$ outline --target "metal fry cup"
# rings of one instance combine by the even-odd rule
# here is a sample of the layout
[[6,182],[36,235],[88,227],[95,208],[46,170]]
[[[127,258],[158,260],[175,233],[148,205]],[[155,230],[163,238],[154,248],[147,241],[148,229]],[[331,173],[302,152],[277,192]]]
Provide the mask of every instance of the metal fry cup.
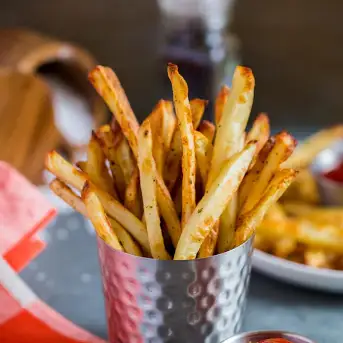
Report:
[[187,261],[165,261],[133,256],[113,249],[98,237],[99,256],[102,274],[110,343],[185,343],[219,343],[239,332],[242,321],[251,269],[252,238],[240,246],[226,253],[207,258]]

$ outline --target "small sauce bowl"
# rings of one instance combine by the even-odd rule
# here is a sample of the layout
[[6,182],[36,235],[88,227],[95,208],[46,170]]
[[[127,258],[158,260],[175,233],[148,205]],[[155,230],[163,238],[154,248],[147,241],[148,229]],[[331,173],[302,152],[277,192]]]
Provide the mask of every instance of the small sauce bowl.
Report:
[[223,343],[258,343],[262,340],[273,338],[283,338],[293,343],[317,343],[312,340],[308,338],[301,336],[297,334],[283,331],[258,331],[256,332],[248,332],[239,334],[232,337],[222,342]]
[[327,173],[339,167],[343,161],[343,140],[341,140],[331,147],[320,152],[314,160],[311,166],[311,171],[316,181],[318,189],[323,205],[334,206],[343,206],[343,182],[333,180],[325,175]]

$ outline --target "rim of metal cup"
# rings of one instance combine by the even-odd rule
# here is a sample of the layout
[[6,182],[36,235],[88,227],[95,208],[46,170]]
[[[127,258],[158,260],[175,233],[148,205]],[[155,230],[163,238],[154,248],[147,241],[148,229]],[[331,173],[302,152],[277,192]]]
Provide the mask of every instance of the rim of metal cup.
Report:
[[242,244],[230,250],[223,253],[218,254],[203,258],[198,258],[190,260],[173,260],[175,259],[167,260],[161,260],[148,257],[141,256],[137,256],[132,254],[127,253],[124,251],[120,251],[115,249],[106,243],[102,238],[97,235],[97,239],[102,241],[101,242],[104,244],[111,250],[118,254],[121,254],[129,256],[134,258],[141,259],[149,261],[156,261],[169,263],[178,262],[179,262],[183,263],[192,261],[191,262],[210,259],[214,258],[228,254],[233,253],[233,252],[243,248],[245,246],[250,244],[250,243],[254,238],[255,234],[254,233],[251,237]]
[[[221,342],[222,343],[250,343],[250,339],[254,339],[261,340],[271,338],[282,338],[290,340],[293,340],[292,343],[317,343],[309,338],[308,338],[293,332],[273,330],[274,331],[254,331],[241,333],[237,335],[231,337]],[[251,343],[257,343],[260,341],[253,341]]]

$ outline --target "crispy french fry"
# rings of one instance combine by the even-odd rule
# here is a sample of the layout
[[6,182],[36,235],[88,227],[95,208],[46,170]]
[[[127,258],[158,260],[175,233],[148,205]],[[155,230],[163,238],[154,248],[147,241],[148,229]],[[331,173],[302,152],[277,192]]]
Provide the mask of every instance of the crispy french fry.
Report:
[[126,189],[125,195],[124,206],[138,218],[141,218],[143,214],[142,201],[139,183],[139,173],[138,168],[135,168],[130,181]]
[[166,160],[166,165],[164,169],[164,177],[165,183],[169,191],[172,192],[174,188],[176,182],[180,174],[180,170],[182,155],[182,147],[181,134],[180,129],[176,128],[173,136],[170,148]]
[[257,147],[257,155],[259,152],[263,147],[267,141],[270,135],[270,127],[268,115],[264,113],[260,113],[256,118],[254,121],[251,129],[248,133],[246,139],[248,141],[256,140],[258,142]]
[[290,184],[296,175],[296,171],[292,169],[285,169],[276,173],[267,189],[261,199],[249,212],[242,215],[238,219],[237,223],[237,227],[235,235],[235,241],[234,246],[238,246],[245,242],[254,233],[256,229],[262,222],[265,215],[270,208],[281,196]]
[[[84,204],[80,197],[75,194],[68,186],[58,179],[54,179],[50,184],[50,189],[58,196],[63,200],[75,210],[84,216],[88,218],[88,213]],[[133,239],[131,236],[120,224],[110,217],[108,219],[112,228],[114,232],[117,236],[121,244],[126,252],[133,255],[138,256],[142,256],[141,250],[139,246]]]
[[[208,186],[210,186],[218,174],[223,163],[234,154],[240,151],[242,143],[242,136],[245,130],[252,106],[255,82],[251,69],[238,66],[235,71],[233,79],[233,85],[230,94],[225,102],[222,115],[218,124],[217,129],[212,156],[211,166],[208,177]],[[219,235],[226,238],[225,243],[233,236],[234,225],[236,218],[236,200],[234,195],[232,202],[228,204],[228,209],[223,212],[224,219],[224,224],[220,225],[219,231]],[[212,244],[216,242],[216,239],[212,239]],[[204,244],[206,245],[210,243],[205,240]],[[220,249],[224,249],[221,242]],[[224,101],[226,96],[224,92]]]
[[251,190],[255,183],[257,182],[262,170],[263,169],[268,156],[274,147],[275,141],[274,137],[271,137],[257,156],[254,166],[249,170],[247,174],[244,178],[240,187],[239,192],[239,208],[243,207],[242,206],[250,195]]
[[170,63],[168,65],[168,75],[172,85],[175,108],[181,133],[181,139],[183,148],[182,159],[182,173],[183,177],[182,182],[182,227],[186,224],[194,209],[196,204],[195,192],[196,162],[195,158],[194,139],[192,117],[191,109],[188,98],[188,87],[186,82],[183,77],[179,74],[177,66]]
[[[280,164],[288,158],[293,151],[296,145],[296,141],[291,135],[286,132],[281,132],[275,136],[275,144],[265,160],[264,165],[259,174],[256,181],[252,184],[249,192],[249,196],[247,197],[240,210],[240,216],[250,211],[257,203],[265,191],[270,181],[275,173],[279,168]],[[256,168],[254,166],[253,170]]]
[[300,169],[308,167],[319,152],[329,147],[336,141],[343,138],[343,125],[338,125],[333,127],[320,131],[311,136],[305,141],[297,148],[292,156],[283,163],[282,168],[293,168]]
[[[95,187],[97,195],[108,214],[117,221],[132,235],[145,251],[149,252],[150,248],[146,228],[141,221],[116,200],[109,194]],[[54,174],[57,178],[81,191],[86,181],[89,181],[88,176],[74,167],[55,151],[52,151],[47,155],[45,163],[47,169]]]
[[175,254],[174,259],[181,260],[194,259],[199,251],[201,245],[222,213],[231,197],[236,191],[248,168],[256,149],[255,144],[249,143],[242,152],[237,153],[228,161],[224,164],[221,171],[204,196],[198,204],[192,215],[183,229]]
[[215,103],[215,124],[218,125],[222,116],[224,109],[224,107],[228,99],[230,93],[230,89],[228,86],[224,85],[225,86],[222,86],[217,96]]
[[109,245],[113,248],[120,251],[124,250],[112,228],[99,199],[94,191],[88,182],[86,182],[81,193],[82,199],[86,207],[87,212],[90,219],[99,237],[101,238]]
[[117,136],[117,143],[115,148],[116,150],[116,158],[121,169],[124,177],[126,187],[128,186],[130,182],[135,169],[136,169],[134,157],[133,156],[129,145],[128,142],[122,133],[120,132]]
[[141,187],[144,206],[144,213],[147,227],[148,235],[152,256],[157,259],[171,259],[165,248],[160,222],[156,193],[156,167],[152,152],[152,134],[149,120],[145,120],[139,129],[138,148],[138,163],[140,174]]
[[173,133],[175,128],[176,122],[175,116],[174,116],[172,103],[170,101],[160,100],[150,115],[149,114],[149,119],[151,126],[153,141],[153,154],[158,172],[163,176],[164,165],[167,153],[169,150]]
[[116,154],[115,143],[115,138],[114,133],[110,125],[102,125],[96,132],[97,135],[101,143],[101,146],[110,164],[110,167],[114,181],[115,185],[116,186],[120,196],[123,200],[126,186],[124,176],[120,166],[117,160]]
[[118,122],[136,158],[137,156],[137,136],[139,125],[119,80],[114,71],[107,67],[98,66],[89,73],[89,79],[96,90],[106,103]]
[[196,98],[191,100],[190,101],[190,105],[192,117],[193,127],[195,129],[197,129],[200,123],[204,113],[206,107],[208,103],[208,101],[206,100]]
[[212,149],[213,149],[212,145],[206,136],[201,133],[197,131],[194,132],[195,146],[195,151],[197,163],[201,177],[203,186],[204,186],[204,191],[206,187],[208,174],[210,166],[210,163],[212,155]]
[[92,132],[92,135],[88,145],[87,162],[86,171],[89,176],[90,180],[101,189],[107,192],[113,196],[118,200],[118,197],[113,180],[109,173],[106,163],[105,155],[101,147],[99,140],[94,132]]
[[210,142],[212,143],[215,133],[215,125],[210,122],[206,120],[202,120],[198,128],[198,131],[202,133],[205,137],[206,136],[209,141]]

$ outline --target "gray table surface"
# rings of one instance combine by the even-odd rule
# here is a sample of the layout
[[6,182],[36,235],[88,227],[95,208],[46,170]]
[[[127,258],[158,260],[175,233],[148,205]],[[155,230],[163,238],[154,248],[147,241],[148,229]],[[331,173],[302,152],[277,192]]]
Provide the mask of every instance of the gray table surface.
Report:
[[[22,272],[22,277],[41,298],[63,315],[82,327],[101,337],[106,338],[107,334],[101,283],[96,248],[95,234],[89,223],[78,214],[74,213],[60,215],[43,233],[44,239],[49,243],[47,249]],[[265,277],[253,272],[248,299],[248,303],[243,331],[270,329],[280,329],[297,332],[313,339],[319,343],[341,343],[343,335],[343,297],[338,295],[322,293],[294,287]]]

